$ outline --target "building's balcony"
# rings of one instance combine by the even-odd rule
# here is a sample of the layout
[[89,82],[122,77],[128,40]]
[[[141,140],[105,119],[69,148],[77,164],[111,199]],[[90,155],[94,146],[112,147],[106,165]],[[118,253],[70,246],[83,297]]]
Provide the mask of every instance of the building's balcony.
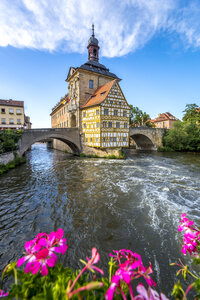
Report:
[[77,105],[75,104],[69,103],[67,106],[67,111],[70,113],[72,113],[76,111],[77,109]]

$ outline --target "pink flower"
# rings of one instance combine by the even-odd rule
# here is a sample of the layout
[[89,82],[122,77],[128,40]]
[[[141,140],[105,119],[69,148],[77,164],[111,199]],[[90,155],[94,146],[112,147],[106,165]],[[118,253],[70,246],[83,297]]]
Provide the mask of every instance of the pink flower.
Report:
[[111,284],[106,294],[105,293],[105,298],[108,300],[112,299],[114,294],[117,290],[123,293],[123,291],[121,287],[124,282],[128,285],[131,297],[132,300],[133,298],[133,293],[131,285],[131,281],[138,278],[143,277],[146,281],[149,286],[155,285],[156,287],[156,284],[149,275],[154,271],[152,271],[151,262],[148,268],[145,268],[144,266],[140,255],[131,251],[131,250],[122,249],[118,251],[112,251],[116,254],[109,254],[119,263],[119,267],[118,269],[115,273],[111,280]]
[[98,253],[96,248],[92,248],[92,256],[90,260],[87,256],[87,258],[88,262],[86,266],[87,266],[88,269],[92,269],[95,270],[103,275],[104,274],[103,270],[102,270],[99,268],[93,265],[97,263],[98,263],[99,259],[100,261],[100,257],[99,253]]
[[48,274],[48,270],[47,266],[54,267],[57,261],[57,257],[54,252],[64,254],[67,249],[66,239],[63,238],[64,232],[62,229],[59,229],[55,232],[51,232],[49,235],[45,233],[38,233],[34,239],[25,243],[26,255],[17,261],[17,267],[20,267],[24,262],[28,261],[25,268],[25,273],[32,272],[32,274],[36,274],[40,270],[43,277]]
[[193,221],[191,221],[187,218],[185,212],[181,217],[181,225],[179,225],[178,230],[181,231],[185,230],[183,242],[182,252],[185,256],[187,253],[187,252],[191,255],[198,256],[199,253],[198,252],[197,247],[200,240],[200,230],[195,226]]
[[0,290],[0,298],[3,297],[9,296],[8,295],[9,293],[8,292],[6,293],[5,294],[3,290]]
[[148,290],[148,292],[145,288],[143,284],[138,284],[138,287],[137,285],[136,289],[138,293],[138,295],[134,297],[134,300],[169,300],[165,295],[161,293],[160,296],[157,291],[154,290],[149,287]]

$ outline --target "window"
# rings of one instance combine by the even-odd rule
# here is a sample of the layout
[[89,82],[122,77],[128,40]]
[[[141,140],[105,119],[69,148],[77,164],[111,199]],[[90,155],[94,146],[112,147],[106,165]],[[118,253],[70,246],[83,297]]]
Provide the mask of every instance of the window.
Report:
[[96,58],[97,52],[97,51],[94,47],[93,52],[93,53]]
[[9,124],[14,124],[14,122],[13,118],[10,118],[9,120]]
[[116,122],[116,128],[120,128],[120,122]]
[[17,119],[17,124],[21,124],[21,119]]
[[101,93],[101,95],[102,97],[105,93],[105,91]]
[[86,123],[85,124],[84,122],[83,127],[86,128]]
[[112,128],[112,122],[108,122],[108,127],[111,128]]
[[2,108],[1,111],[2,114],[5,114],[5,108]]
[[83,112],[83,118],[87,117],[86,116],[86,112]]
[[90,142],[92,142],[92,138],[90,138]]
[[108,109],[104,109],[104,115],[108,115]]
[[100,141],[98,140],[100,139],[96,138],[96,142]]
[[86,142],[88,142],[88,138],[86,138]]
[[96,123],[96,128],[99,128],[99,122]]
[[123,111],[123,116],[126,117],[127,115],[127,111]]
[[77,81],[75,81],[75,90],[77,87]]
[[96,115],[99,115],[99,110],[100,109],[96,110]]
[[113,141],[116,142],[116,137],[113,137]]
[[114,110],[114,116],[117,116],[118,114],[118,110]]
[[105,136],[103,139],[103,142],[107,141],[106,140]]
[[1,121],[2,124],[6,124],[6,119],[4,118],[2,118]]
[[126,137],[123,137],[123,142],[126,142]]
[[107,122],[104,121],[103,124],[103,128],[106,128],[107,126]]
[[113,140],[112,136],[111,138],[110,136],[110,142],[114,141]]
[[121,105],[121,101],[120,100],[119,105]]
[[21,114],[21,109],[17,109],[16,112],[17,114]]
[[128,126],[128,124],[126,123],[124,123],[124,128],[127,128]]
[[89,80],[89,88],[92,89],[93,89],[93,80]]
[[113,104],[113,101],[111,99],[110,104]]
[[14,113],[13,109],[9,109],[9,114],[14,114]]

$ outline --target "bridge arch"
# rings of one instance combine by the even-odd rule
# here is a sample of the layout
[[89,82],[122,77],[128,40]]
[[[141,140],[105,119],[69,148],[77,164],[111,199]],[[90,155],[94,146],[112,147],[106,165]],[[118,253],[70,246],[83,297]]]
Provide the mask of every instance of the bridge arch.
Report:
[[165,130],[163,129],[158,128],[140,127],[130,127],[130,138],[131,138],[135,141],[136,145],[136,149],[143,150],[157,150],[159,146],[160,148],[162,145],[162,138]]
[[72,150],[74,154],[79,154],[81,151],[80,134],[78,129],[76,128],[56,128],[54,129],[36,129],[24,130],[23,134],[18,143],[19,154],[22,156],[30,147],[33,144],[37,142],[42,141],[49,139],[57,139],[67,144]]
[[141,150],[156,150],[156,148],[154,144],[151,139],[147,136],[143,134],[133,134],[133,135],[129,137],[132,138],[134,141],[136,145],[136,149]]

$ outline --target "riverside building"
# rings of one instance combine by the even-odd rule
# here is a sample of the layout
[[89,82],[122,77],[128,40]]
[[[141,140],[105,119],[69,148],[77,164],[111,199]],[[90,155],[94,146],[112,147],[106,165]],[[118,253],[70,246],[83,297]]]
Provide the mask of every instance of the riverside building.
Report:
[[11,100],[6,100],[0,99],[0,129],[25,129],[29,129],[31,128],[31,124],[29,116],[25,116],[24,109],[24,101],[18,101],[10,99]]
[[151,124],[152,123],[154,124],[156,128],[162,128],[171,129],[173,126],[174,122],[178,121],[178,119],[174,116],[168,112],[163,113],[159,114],[157,118],[151,120]]
[[70,128],[75,127],[79,128],[82,135],[84,143],[89,147],[98,148],[114,148],[129,147],[129,122],[130,108],[124,96],[119,84],[121,79],[113,73],[105,66],[99,63],[99,43],[94,33],[94,26],[92,26],[92,34],[88,42],[88,61],[79,67],[70,67],[68,73],[66,80],[68,84],[68,93],[66,96],[67,100],[63,104],[62,99],[52,110],[51,117],[52,127],[68,127]]

